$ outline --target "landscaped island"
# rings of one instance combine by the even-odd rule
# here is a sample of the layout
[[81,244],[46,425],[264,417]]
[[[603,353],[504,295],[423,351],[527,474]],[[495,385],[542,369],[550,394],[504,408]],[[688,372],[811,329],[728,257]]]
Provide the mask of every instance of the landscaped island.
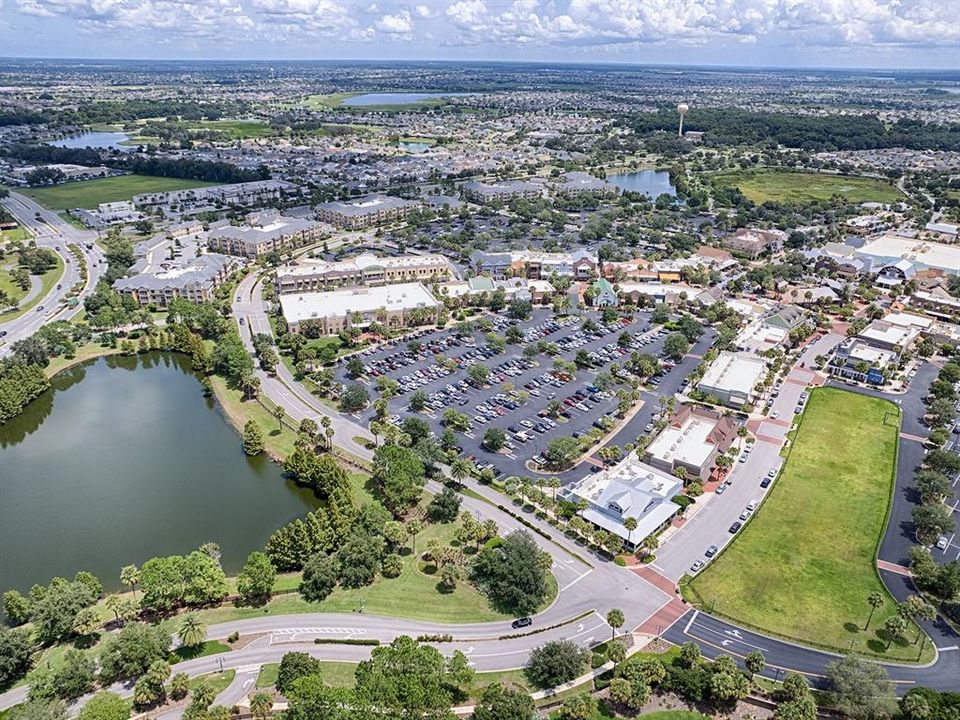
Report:
[[[898,612],[896,604],[880,581],[875,566],[876,545],[886,525],[896,460],[900,410],[889,401],[831,388],[814,389],[783,471],[763,508],[722,555],[688,586],[690,598],[735,622],[808,643],[839,649],[870,653],[910,662],[919,659],[918,630],[912,622],[904,635],[891,643],[884,624]],[[871,611],[868,596],[879,592],[885,603],[874,611],[868,628],[864,630]]]

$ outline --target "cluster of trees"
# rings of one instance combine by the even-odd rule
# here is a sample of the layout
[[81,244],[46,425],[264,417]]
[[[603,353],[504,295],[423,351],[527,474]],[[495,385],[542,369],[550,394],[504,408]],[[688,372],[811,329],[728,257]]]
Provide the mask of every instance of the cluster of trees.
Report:
[[955,384],[960,381],[960,365],[956,362],[947,362],[940,370],[936,379],[931,383],[927,400],[928,406],[925,419],[933,429],[929,437],[929,442],[936,447],[942,447],[950,436],[948,427],[957,417],[955,406],[958,399],[958,394],[955,389]]
[[[783,146],[815,151],[830,150],[854,150],[901,147],[913,149],[960,150],[960,127],[956,124],[936,124],[905,118],[893,123],[885,123],[876,115],[842,115],[816,116],[726,108],[695,108],[685,118],[685,128],[704,132],[704,144],[716,146],[743,145]],[[657,112],[637,114],[626,121],[638,134],[648,137],[665,130],[672,130],[676,124],[676,114],[674,108],[666,108]]]
[[[305,653],[287,653],[281,661],[276,687],[289,699],[289,708],[285,716],[291,720],[311,720],[322,717],[331,720],[369,720],[382,717],[411,717],[445,720],[452,718],[451,705],[465,699],[474,679],[474,672],[464,654],[457,650],[447,659],[434,647],[421,644],[407,636],[400,636],[389,645],[375,648],[370,659],[359,664],[355,672],[355,685],[352,689],[332,688],[323,682],[321,663]],[[504,700],[491,695],[486,707],[499,706]],[[486,715],[493,719],[500,715]]]
[[353,506],[349,478],[343,468],[330,455],[319,455],[309,446],[299,445],[284,462],[284,473],[298,484],[309,487],[330,506],[334,506],[349,513]]
[[485,594],[493,607],[521,615],[533,613],[540,607],[548,593],[547,577],[552,560],[549,554],[541,550],[528,532],[521,530],[509,534],[500,542],[491,542],[478,553],[471,564],[470,570],[472,580]]
[[139,571],[138,583],[142,594],[141,606],[163,612],[182,606],[201,606],[221,602],[229,592],[225,574],[220,564],[218,548],[206,545],[185,556],[175,555],[153,558],[143,563]]
[[914,478],[916,489],[922,502],[913,508],[913,518],[917,540],[924,545],[929,545],[936,541],[938,536],[951,532],[955,526],[951,509],[943,502],[953,495],[953,487],[947,475],[960,472],[960,458],[953,454],[938,448],[929,451],[924,458],[921,469],[917,471]]
[[34,585],[26,597],[14,589],[4,593],[2,602],[4,611],[9,621],[16,626],[31,621],[36,639],[43,644],[54,644],[74,637],[92,635],[101,625],[98,613],[92,608],[102,594],[102,585],[98,578],[87,571],[79,571],[72,582],[62,577],[53,578],[47,586]]
[[402,516],[420,499],[426,482],[425,467],[416,451],[412,448],[390,443],[378,447],[374,454],[373,463],[373,480],[378,486],[383,503],[396,517]]
[[960,601],[960,567],[956,560],[945,563],[939,563],[934,560],[927,548],[915,546],[910,549],[910,565],[914,582],[919,590],[944,601],[944,609],[948,610],[952,604],[955,613],[958,599]]

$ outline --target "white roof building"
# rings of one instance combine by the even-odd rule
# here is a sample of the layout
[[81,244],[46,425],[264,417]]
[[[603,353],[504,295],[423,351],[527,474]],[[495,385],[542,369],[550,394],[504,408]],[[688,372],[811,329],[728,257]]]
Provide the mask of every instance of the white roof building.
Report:
[[[584,519],[630,542],[634,546],[669,522],[681,508],[671,499],[681,492],[682,484],[679,479],[640,461],[633,452],[620,463],[599,473],[591,473],[564,491],[564,495],[571,500],[584,499],[589,505],[582,513]],[[637,528],[631,532],[624,527],[624,522],[629,516],[637,519]]]
[[755,387],[766,375],[767,369],[765,361],[757,356],[727,351],[722,351],[708,369],[698,384],[698,389],[705,394],[717,396],[724,404],[736,407],[752,402],[755,395]]
[[907,260],[919,270],[928,269],[940,270],[947,274],[954,275],[960,274],[960,249],[956,246],[891,235],[885,235],[869,242],[856,251],[856,256],[873,260],[875,268],[894,263],[900,260]]
[[380,309],[390,312],[411,310],[415,308],[433,308],[440,305],[422,283],[405,283],[375,287],[363,287],[325,292],[293,294],[286,294],[279,297],[284,316],[290,324],[297,324],[305,320],[338,317],[358,312],[364,314],[375,312]]

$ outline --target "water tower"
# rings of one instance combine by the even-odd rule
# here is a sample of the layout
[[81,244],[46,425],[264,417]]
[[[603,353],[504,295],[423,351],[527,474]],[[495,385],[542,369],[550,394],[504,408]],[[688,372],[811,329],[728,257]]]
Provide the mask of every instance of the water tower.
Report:
[[685,114],[689,111],[689,105],[686,103],[681,103],[677,105],[677,110],[680,116],[679,126],[678,133],[678,137],[683,137],[683,122]]

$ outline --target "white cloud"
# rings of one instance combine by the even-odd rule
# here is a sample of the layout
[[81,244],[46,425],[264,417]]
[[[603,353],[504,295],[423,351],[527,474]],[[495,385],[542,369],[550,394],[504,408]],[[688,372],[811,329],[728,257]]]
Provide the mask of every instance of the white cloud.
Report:
[[392,35],[409,35],[413,30],[410,13],[405,10],[393,15],[385,15],[374,24],[377,31]]
[[425,5],[416,5],[414,9],[416,14],[421,18],[428,19],[434,17],[434,12],[430,8]]

